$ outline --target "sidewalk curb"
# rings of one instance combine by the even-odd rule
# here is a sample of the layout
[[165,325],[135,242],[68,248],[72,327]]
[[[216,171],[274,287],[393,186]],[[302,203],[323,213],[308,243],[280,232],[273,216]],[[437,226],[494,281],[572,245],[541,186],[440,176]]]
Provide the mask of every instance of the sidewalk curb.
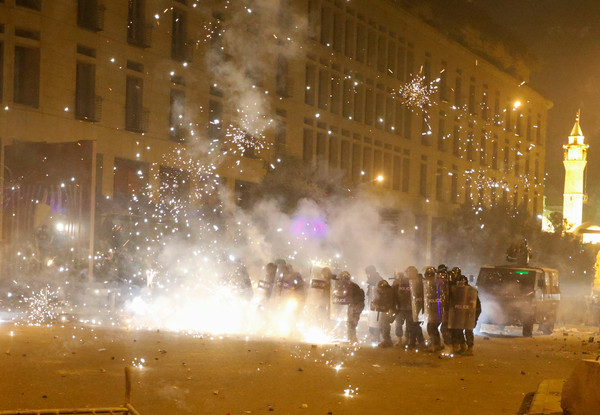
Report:
[[533,399],[529,410],[526,414],[531,415],[562,415],[563,411],[561,405],[561,398],[562,390],[565,380],[561,379],[546,379],[539,384]]

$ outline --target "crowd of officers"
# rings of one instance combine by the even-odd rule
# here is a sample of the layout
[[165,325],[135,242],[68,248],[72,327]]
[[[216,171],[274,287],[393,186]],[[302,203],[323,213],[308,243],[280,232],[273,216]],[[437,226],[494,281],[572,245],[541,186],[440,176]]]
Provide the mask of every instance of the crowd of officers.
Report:
[[[391,335],[391,326],[395,321],[395,333],[398,340],[397,345],[412,350],[425,350],[431,352],[442,352],[448,347],[453,354],[473,355],[474,337],[473,332],[482,309],[476,289],[470,285],[468,280],[457,266],[451,269],[442,264],[436,268],[428,266],[421,275],[415,266],[410,266],[403,272],[396,272],[391,284],[379,274],[373,265],[366,267],[366,293],[345,270],[336,275],[327,267],[321,269],[320,278],[314,278],[307,285],[300,274],[282,260],[265,265],[265,279],[259,283],[259,290],[263,291],[265,298],[280,296],[284,293],[293,293],[304,298],[312,311],[320,318],[326,320],[345,320],[347,324],[347,340],[353,343],[358,342],[356,329],[366,304],[370,341],[378,342],[378,346],[384,348],[393,346]],[[421,323],[425,323],[429,340],[426,344]]]

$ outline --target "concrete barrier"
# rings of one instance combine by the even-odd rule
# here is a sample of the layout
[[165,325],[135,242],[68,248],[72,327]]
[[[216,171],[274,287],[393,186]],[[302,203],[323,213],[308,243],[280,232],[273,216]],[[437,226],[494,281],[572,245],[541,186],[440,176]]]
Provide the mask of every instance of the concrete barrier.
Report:
[[596,360],[582,360],[577,365],[563,386],[561,404],[564,413],[570,415],[579,415],[600,414],[600,361]]

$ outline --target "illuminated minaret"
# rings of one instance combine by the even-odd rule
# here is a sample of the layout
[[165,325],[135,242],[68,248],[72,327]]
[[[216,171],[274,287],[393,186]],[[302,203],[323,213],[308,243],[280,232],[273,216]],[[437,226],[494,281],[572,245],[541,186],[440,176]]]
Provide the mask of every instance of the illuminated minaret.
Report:
[[584,173],[587,161],[587,150],[589,146],[584,143],[584,138],[580,125],[580,111],[578,111],[575,124],[570,134],[568,144],[563,146],[564,150],[564,158],[563,162],[565,167],[564,196],[563,203],[563,218],[566,223],[565,231],[571,232],[582,223],[583,203],[586,202]]

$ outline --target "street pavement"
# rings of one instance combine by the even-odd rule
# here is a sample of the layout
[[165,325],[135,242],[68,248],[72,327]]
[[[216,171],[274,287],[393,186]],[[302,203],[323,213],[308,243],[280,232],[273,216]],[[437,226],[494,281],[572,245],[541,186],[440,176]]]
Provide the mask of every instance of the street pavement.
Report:
[[380,349],[364,342],[357,348],[343,343],[324,345],[297,342],[292,340],[236,337],[216,337],[158,331],[143,331],[75,324],[48,327],[20,326],[5,322],[0,324],[0,410],[49,408],[118,406],[124,403],[124,366],[132,366],[132,405],[143,415],[203,414],[428,414],[441,411],[445,414],[517,414],[526,395],[534,391],[542,380],[552,378],[567,378],[578,360],[594,358],[600,353],[600,332],[590,327],[557,327],[551,336],[536,335],[532,338],[508,335],[485,335],[476,337],[475,356],[468,357],[409,352],[399,348]]

